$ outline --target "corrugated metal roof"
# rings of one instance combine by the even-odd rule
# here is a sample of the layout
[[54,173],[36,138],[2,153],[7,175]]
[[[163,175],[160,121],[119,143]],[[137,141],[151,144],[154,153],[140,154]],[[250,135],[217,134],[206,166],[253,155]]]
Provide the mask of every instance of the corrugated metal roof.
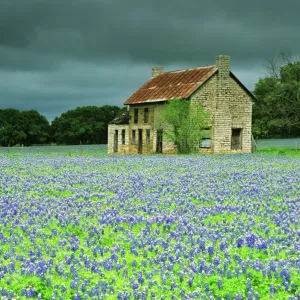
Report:
[[218,70],[214,64],[213,66],[202,67],[190,69],[176,71],[166,72],[159,75],[149,80],[138,90],[129,98],[123,104],[136,104],[140,103],[162,101],[178,98],[184,99],[188,98],[191,94],[214,74]]

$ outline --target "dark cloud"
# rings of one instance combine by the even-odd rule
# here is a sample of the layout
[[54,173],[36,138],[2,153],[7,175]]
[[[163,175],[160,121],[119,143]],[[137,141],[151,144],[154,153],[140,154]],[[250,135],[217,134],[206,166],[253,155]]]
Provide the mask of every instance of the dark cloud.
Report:
[[114,104],[119,105],[149,77],[152,65],[165,65],[167,70],[214,64],[217,54],[227,54],[231,56],[233,71],[250,90],[262,73],[264,60],[275,55],[282,49],[290,49],[295,56],[300,55],[299,19],[300,1],[259,1],[219,0],[215,1],[177,0],[170,1],[106,0],[53,0],[49,1],[37,0],[0,0],[0,107],[15,107],[21,109],[37,109],[51,119],[65,110],[82,105],[91,105]]

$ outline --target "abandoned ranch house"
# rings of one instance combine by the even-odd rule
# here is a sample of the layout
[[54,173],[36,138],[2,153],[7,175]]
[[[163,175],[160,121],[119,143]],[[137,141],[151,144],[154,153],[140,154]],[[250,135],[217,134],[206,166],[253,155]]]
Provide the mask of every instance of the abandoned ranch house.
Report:
[[210,115],[210,126],[199,142],[199,152],[225,153],[236,152],[251,152],[252,100],[253,96],[230,70],[230,56],[216,56],[216,65],[169,72],[164,72],[164,67],[152,67],[152,77],[128,99],[123,103],[128,106],[127,112],[110,122],[108,128],[108,154],[116,153],[129,154],[139,153],[144,154],[154,152],[170,154],[176,153],[176,146],[163,135],[163,129],[157,129],[154,124],[161,105],[167,101],[178,98],[190,100],[190,106],[196,106],[201,104]]

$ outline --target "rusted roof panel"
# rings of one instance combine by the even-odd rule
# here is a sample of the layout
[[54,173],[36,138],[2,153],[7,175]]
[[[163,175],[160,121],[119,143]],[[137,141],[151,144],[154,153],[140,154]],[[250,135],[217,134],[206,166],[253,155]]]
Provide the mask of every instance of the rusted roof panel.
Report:
[[173,99],[176,98],[186,99],[198,88],[214,74],[217,70],[216,65],[212,66],[195,68],[177,71],[166,72],[159,75],[149,80],[138,90],[129,98],[123,104],[135,104],[149,102],[153,102]]

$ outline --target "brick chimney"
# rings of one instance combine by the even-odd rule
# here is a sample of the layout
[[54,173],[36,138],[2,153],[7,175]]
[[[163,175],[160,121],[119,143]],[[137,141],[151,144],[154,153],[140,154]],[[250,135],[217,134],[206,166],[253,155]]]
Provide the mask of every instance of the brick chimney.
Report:
[[162,66],[153,66],[152,69],[152,78],[153,78],[163,73],[164,73],[164,67]]

